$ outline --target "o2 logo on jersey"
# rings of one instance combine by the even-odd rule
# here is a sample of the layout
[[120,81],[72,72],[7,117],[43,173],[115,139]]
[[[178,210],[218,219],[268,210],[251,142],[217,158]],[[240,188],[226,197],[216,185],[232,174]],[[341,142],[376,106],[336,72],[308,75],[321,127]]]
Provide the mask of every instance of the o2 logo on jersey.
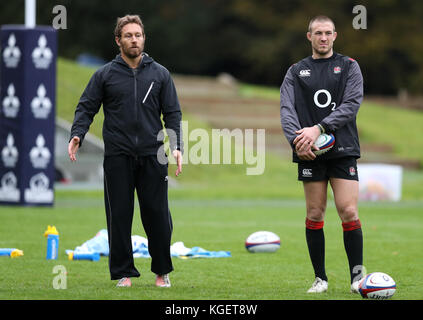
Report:
[[[332,106],[331,110],[334,111],[336,107],[336,103],[334,102],[332,102],[332,97],[329,91],[325,89],[321,89],[317,91],[316,91],[314,95],[314,102],[317,107],[321,108],[325,108],[331,105]],[[322,103],[319,100],[319,96],[321,95],[325,95],[326,97],[326,102]]]

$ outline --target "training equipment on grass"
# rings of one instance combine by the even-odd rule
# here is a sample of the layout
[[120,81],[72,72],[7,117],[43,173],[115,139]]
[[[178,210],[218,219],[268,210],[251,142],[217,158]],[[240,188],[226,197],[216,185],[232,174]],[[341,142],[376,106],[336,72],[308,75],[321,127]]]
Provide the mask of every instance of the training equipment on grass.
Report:
[[384,273],[380,272],[375,272],[368,275],[362,279],[359,285],[359,291],[363,298],[376,299],[388,299],[393,296],[396,290],[396,284],[394,280],[388,275]]
[[252,253],[275,252],[280,248],[280,239],[275,233],[268,231],[259,231],[253,233],[247,238],[245,242],[245,246],[248,251]]
[[96,252],[92,253],[76,253],[72,251],[68,252],[68,259],[71,260],[82,260],[99,261],[100,259],[100,253]]
[[19,257],[19,256],[23,256],[23,251],[15,248],[0,248],[0,256],[8,256],[12,258]]
[[[96,261],[100,260],[100,256],[109,256],[108,233],[106,229],[102,229],[92,238],[88,240],[81,245],[72,250],[65,250],[69,260],[87,260]],[[210,251],[197,246],[188,249],[181,240],[171,245],[170,248],[171,256],[183,259],[202,258],[220,258],[231,257],[231,251]],[[134,258],[151,258],[149,251],[147,238],[137,235],[132,235],[131,240]]]
[[57,259],[58,255],[59,241],[59,234],[55,226],[48,226],[46,232],[45,230],[44,236],[47,237],[47,250],[46,259],[49,260],[53,260]]
[[313,151],[316,155],[320,155],[328,151],[332,148],[335,143],[335,138],[333,134],[328,134],[322,133],[317,139],[314,144],[319,150],[313,150]]

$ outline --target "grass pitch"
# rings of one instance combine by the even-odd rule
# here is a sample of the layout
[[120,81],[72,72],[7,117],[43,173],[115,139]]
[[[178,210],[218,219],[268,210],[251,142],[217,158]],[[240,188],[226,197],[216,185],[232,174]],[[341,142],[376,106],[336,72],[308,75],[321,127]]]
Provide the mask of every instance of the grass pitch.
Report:
[[[266,170],[262,176],[245,176],[245,166],[185,165],[178,188],[170,190],[170,203],[174,226],[172,242],[181,241],[188,247],[199,246],[210,251],[229,250],[233,257],[202,259],[173,259],[175,271],[171,275],[172,287],[164,289],[154,287],[154,276],[150,271],[150,259],[136,259],[135,263],[141,274],[141,278],[133,279],[133,288],[115,288],[116,281],[110,281],[107,258],[103,256],[99,262],[83,261],[69,261],[65,253],[65,249],[73,249],[89,239],[106,226],[102,192],[56,191],[56,202],[54,208],[0,206],[0,248],[21,248],[25,256],[17,258],[0,257],[0,299],[93,300],[101,299],[158,300],[295,300],[322,299],[361,300],[361,296],[349,294],[349,271],[343,244],[341,223],[333,205],[333,200],[329,199],[325,222],[326,250],[326,264],[329,281],[329,292],[319,295],[305,294],[314,279],[305,240],[304,228],[305,210],[301,184],[297,182],[295,166],[289,161],[266,153]],[[393,300],[422,300],[421,277],[423,270],[423,172],[404,170],[403,201],[396,203],[359,203],[359,214],[363,225],[364,243],[364,264],[368,272],[380,271],[390,274],[398,284]],[[389,140],[396,157],[405,156],[422,161],[421,114],[404,110],[388,109],[371,104],[365,104],[359,114],[359,124],[364,143],[385,143]],[[58,115],[71,122],[77,101],[93,71],[59,58],[58,69]],[[248,235],[259,230],[273,231],[281,237],[281,248],[273,254],[252,254],[245,251],[244,242]],[[59,257],[53,261],[46,261],[46,239],[42,236],[48,225],[55,225],[60,232]],[[54,289],[53,282],[57,275],[52,271],[57,264],[66,267],[66,289]],[[134,215],[133,234],[145,236],[137,208]],[[90,132],[101,136],[102,111],[96,117]],[[195,118],[189,118],[191,130],[197,127],[211,128]],[[278,90],[266,90],[263,95],[271,94],[278,101]],[[397,129],[405,127],[416,129],[415,135]],[[250,94],[257,95],[257,88],[251,87]],[[175,168],[172,164],[169,171],[173,174]]]
[[[14,258],[0,257],[0,299],[69,299],[82,300],[105,299],[164,300],[227,300],[249,300],[362,299],[359,295],[349,294],[349,276],[346,256],[343,245],[341,224],[333,204],[329,201],[325,224],[326,246],[326,262],[329,281],[329,292],[319,295],[305,294],[314,278],[305,241],[304,228],[304,204],[303,200],[265,199],[183,199],[177,196],[170,202],[174,225],[172,242],[181,241],[188,247],[199,246],[212,251],[226,250],[231,252],[231,258],[173,259],[175,271],[171,275],[172,287],[168,289],[154,287],[154,276],[150,270],[150,259],[140,258],[134,260],[142,276],[133,280],[133,288],[115,288],[116,281],[110,281],[106,256],[98,262],[84,261],[68,261],[64,249],[72,249],[94,236],[98,231],[106,226],[103,202],[101,192],[78,193],[67,191],[57,191],[57,199],[54,208],[30,208],[2,207],[0,211],[0,247],[15,247],[24,250],[24,257]],[[392,299],[423,299],[420,276],[423,272],[422,201],[404,201],[396,204],[389,203],[383,204],[361,203],[360,216],[363,225],[364,241],[364,264],[368,272],[382,271],[390,275],[397,281],[397,291]],[[244,241],[249,234],[259,230],[270,230],[281,237],[281,247],[275,254],[251,254],[245,250]],[[55,225],[60,232],[59,255],[57,260],[46,260],[46,239],[43,235],[47,225]],[[63,265],[67,270],[66,289],[54,289],[53,282],[56,275],[52,269],[57,265]],[[134,217],[133,234],[144,235],[137,208]]]

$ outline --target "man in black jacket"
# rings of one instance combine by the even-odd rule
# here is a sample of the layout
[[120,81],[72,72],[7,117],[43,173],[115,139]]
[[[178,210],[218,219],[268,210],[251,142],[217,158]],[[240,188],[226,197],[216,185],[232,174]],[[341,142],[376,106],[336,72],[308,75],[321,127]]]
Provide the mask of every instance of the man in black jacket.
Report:
[[149,252],[152,258],[151,269],[156,275],[156,285],[162,287],[170,287],[169,273],[173,270],[170,252],[172,221],[168,205],[168,165],[162,161],[167,157],[162,152],[163,141],[161,115],[169,135],[171,151],[177,162],[176,177],[182,170],[182,145],[180,124],[182,116],[174,84],[168,70],[156,62],[144,52],[145,34],[141,19],[136,15],[128,15],[122,18],[118,18],[115,30],[115,40],[120,49],[120,54],[113,60],[96,71],[90,80],[77,105],[68,150],[71,161],[76,161],[76,153],[102,103],[104,112],[103,137],[105,146],[104,163],[104,193],[109,244],[109,267],[112,280],[119,280],[117,287],[127,287],[132,285],[130,278],[141,276],[134,265],[131,238],[134,203],[134,191],[136,190],[140,206],[141,218],[148,240]]
[[[307,37],[312,47],[312,55],[291,66],[286,75],[281,87],[281,122],[284,133],[293,150],[293,161],[298,163],[298,180],[303,181],[306,203],[306,239],[316,279],[308,292],[313,293],[325,292],[328,288],[328,281],[325,268],[325,242],[323,227],[326,207],[328,181],[332,187],[336,208],[342,223],[345,249],[347,254],[350,270],[351,291],[357,293],[359,280],[363,271],[362,263],[363,239],[357,206],[359,189],[356,159],[360,157],[360,149],[356,121],[356,116],[363,98],[363,80],[358,63],[354,60],[333,51],[333,44],[336,38],[335,26],[332,20],[325,16],[317,16],[310,21]],[[335,137],[335,144],[330,151],[316,157],[314,144],[319,135],[325,132],[333,133]]]

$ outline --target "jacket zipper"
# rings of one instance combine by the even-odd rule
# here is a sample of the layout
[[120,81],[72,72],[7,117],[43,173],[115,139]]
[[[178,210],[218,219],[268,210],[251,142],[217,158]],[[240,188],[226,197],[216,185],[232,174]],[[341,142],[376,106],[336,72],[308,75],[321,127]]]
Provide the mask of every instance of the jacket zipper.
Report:
[[[138,125],[139,121],[138,116],[137,95],[137,79],[136,77],[137,73],[137,69],[132,69],[134,78],[134,101],[135,117],[137,125]],[[136,151],[138,148],[138,128],[136,128],[135,135],[135,145]]]

